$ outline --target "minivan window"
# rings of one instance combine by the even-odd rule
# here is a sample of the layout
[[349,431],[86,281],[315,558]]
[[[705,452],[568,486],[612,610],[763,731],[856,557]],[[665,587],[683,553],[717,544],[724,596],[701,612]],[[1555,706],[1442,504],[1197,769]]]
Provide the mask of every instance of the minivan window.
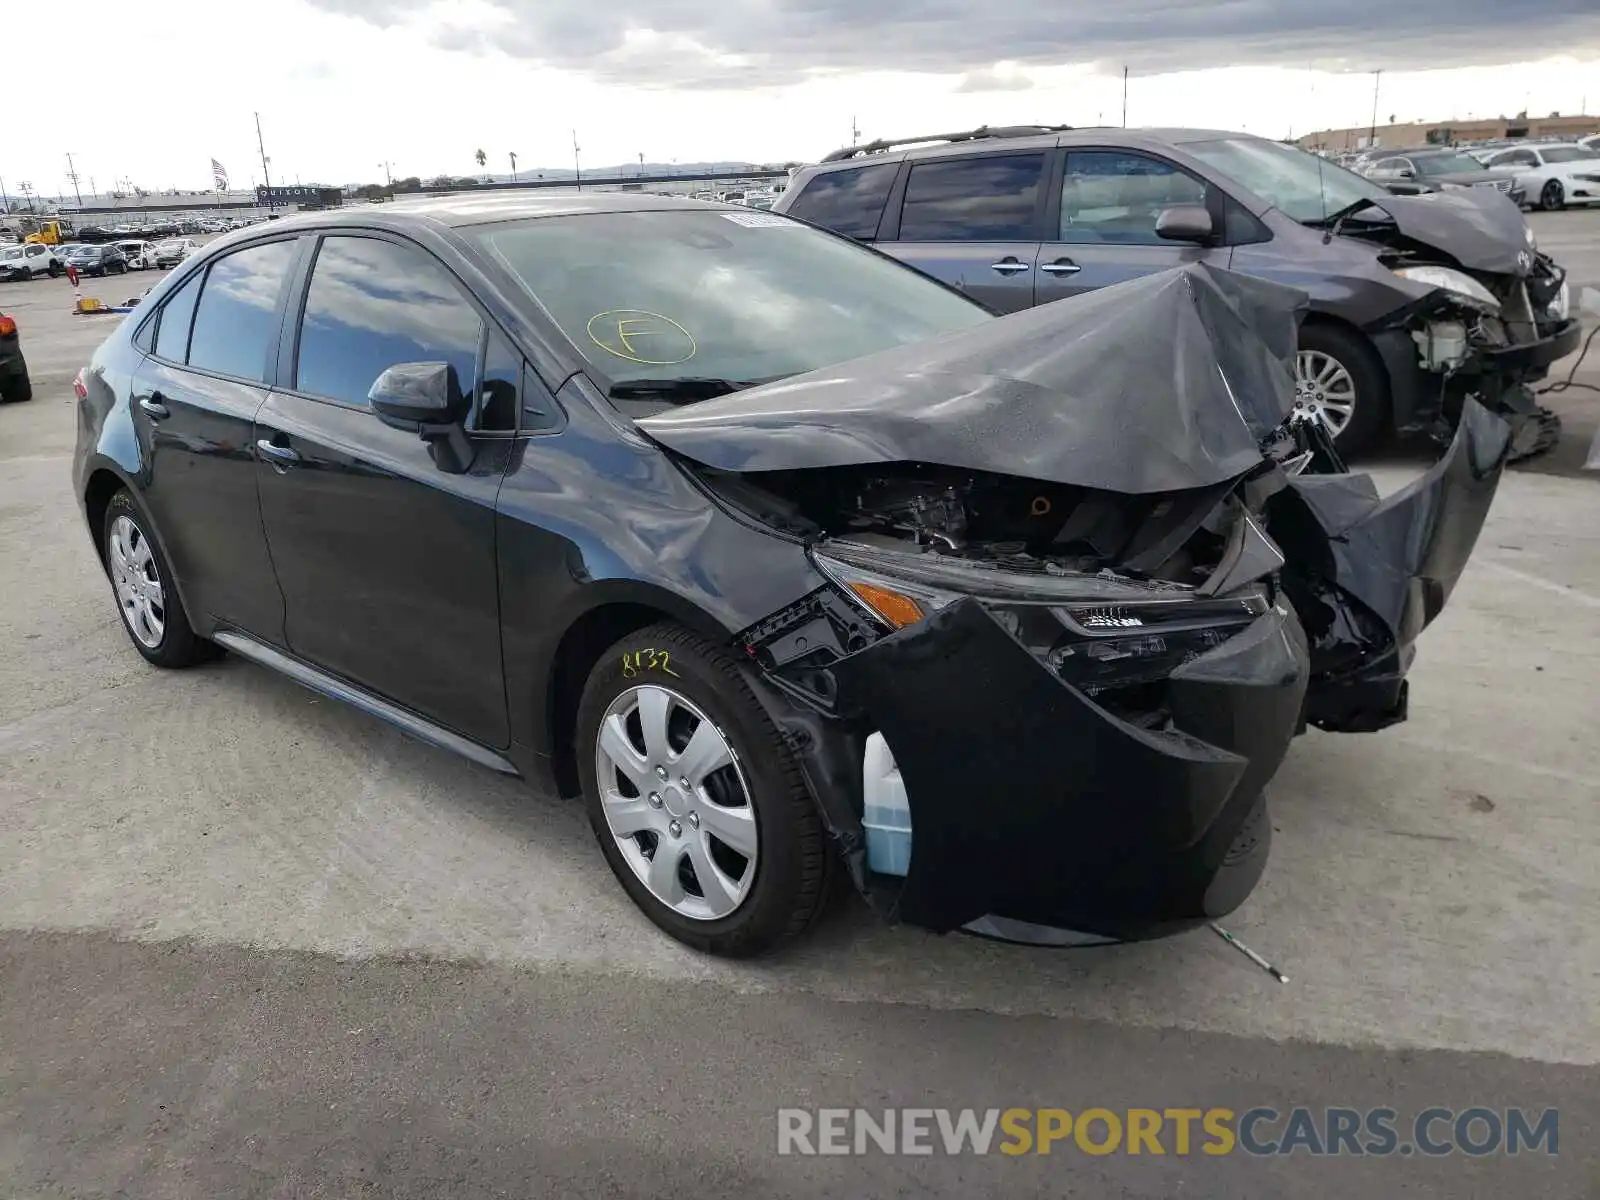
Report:
[[295,241],[285,240],[240,249],[215,260],[208,269],[196,309],[189,347],[189,365],[246,380],[264,381],[268,354],[277,329],[279,297],[294,254]]
[[926,277],[847,239],[765,212],[684,209],[538,218],[465,228],[463,234],[480,242],[551,316],[604,387],[616,382],[700,377],[743,382],[771,380],[993,320],[986,309]]
[[1287,217],[1300,222],[1320,221],[1360,200],[1388,199],[1391,195],[1386,189],[1330,161],[1291,146],[1263,138],[1239,137],[1186,142],[1181,148],[1281,210]]
[[901,241],[992,241],[1037,240],[1035,215],[1045,156],[1044,152],[924,161],[913,164],[906,187],[899,232]]
[[1206,186],[1194,177],[1161,160],[1144,155],[1115,150],[1070,151],[1063,179],[1059,237],[1063,243],[1169,245],[1155,233],[1158,218],[1165,209],[1177,205],[1203,205],[1206,201]]
[[447,272],[437,262],[415,248],[367,237],[329,236],[323,239],[312,271],[300,333],[295,387],[302,392],[365,407],[372,384],[387,367],[410,362],[445,362],[454,367],[462,392],[474,394],[482,321]]
[[186,363],[190,330],[203,272],[196,272],[166,302],[159,315],[159,326],[153,352],[158,356],[176,363]]
[[898,163],[888,162],[826,172],[813,176],[798,194],[787,210],[789,214],[857,239],[870,239],[876,235],[881,215],[899,168]]

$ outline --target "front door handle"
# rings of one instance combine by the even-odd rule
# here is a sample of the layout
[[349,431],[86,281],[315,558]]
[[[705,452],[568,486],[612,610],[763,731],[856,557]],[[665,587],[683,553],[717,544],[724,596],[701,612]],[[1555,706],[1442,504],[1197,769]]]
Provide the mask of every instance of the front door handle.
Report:
[[1008,256],[997,262],[992,264],[991,269],[997,273],[1007,276],[1030,270],[1029,264],[1021,262],[1014,256]]
[[171,414],[170,409],[166,406],[163,395],[158,391],[145,395],[139,396],[137,401],[141,409],[153,418],[158,420],[168,418]]
[[1075,274],[1082,270],[1082,267],[1074,262],[1069,258],[1060,258],[1050,263],[1042,264],[1040,270],[1046,273],[1057,275]]
[[256,446],[261,457],[281,473],[301,460],[300,454],[290,446],[279,444],[269,439],[258,439]]

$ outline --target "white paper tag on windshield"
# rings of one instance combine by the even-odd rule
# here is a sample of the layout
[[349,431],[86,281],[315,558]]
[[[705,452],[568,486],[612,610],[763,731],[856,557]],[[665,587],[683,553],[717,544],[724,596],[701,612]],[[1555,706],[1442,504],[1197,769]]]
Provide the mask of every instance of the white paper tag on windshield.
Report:
[[746,227],[755,228],[802,228],[800,224],[778,215],[756,211],[750,212],[725,212],[720,214],[726,219]]

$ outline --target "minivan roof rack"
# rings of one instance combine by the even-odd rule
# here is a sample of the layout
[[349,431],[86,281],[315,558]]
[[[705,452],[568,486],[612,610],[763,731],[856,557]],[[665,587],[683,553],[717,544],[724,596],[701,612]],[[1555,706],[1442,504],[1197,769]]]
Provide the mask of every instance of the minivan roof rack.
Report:
[[820,161],[824,163],[835,162],[909,145],[940,142],[952,143],[974,140],[1034,136],[1070,130],[1072,126],[1064,125],[983,126],[968,131],[878,140],[837,150],[824,156]]

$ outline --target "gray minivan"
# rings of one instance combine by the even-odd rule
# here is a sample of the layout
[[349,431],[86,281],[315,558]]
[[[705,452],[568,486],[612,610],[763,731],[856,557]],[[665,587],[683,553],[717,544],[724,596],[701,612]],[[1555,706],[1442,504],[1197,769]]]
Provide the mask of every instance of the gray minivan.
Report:
[[[1579,336],[1563,271],[1539,250],[1517,206],[1490,188],[1401,197],[1325,159],[1286,144],[1238,133],[1205,130],[1039,127],[976,130],[845,148],[798,172],[774,210],[856,237],[1006,313],[1187,263],[1201,262],[1295,286],[1310,295],[1297,364],[1297,403],[1323,420],[1348,455],[1394,431],[1444,433],[1469,395],[1518,411],[1537,412],[1529,386],[1576,346]],[[1552,444],[1560,425],[1544,413],[1543,443]]]

